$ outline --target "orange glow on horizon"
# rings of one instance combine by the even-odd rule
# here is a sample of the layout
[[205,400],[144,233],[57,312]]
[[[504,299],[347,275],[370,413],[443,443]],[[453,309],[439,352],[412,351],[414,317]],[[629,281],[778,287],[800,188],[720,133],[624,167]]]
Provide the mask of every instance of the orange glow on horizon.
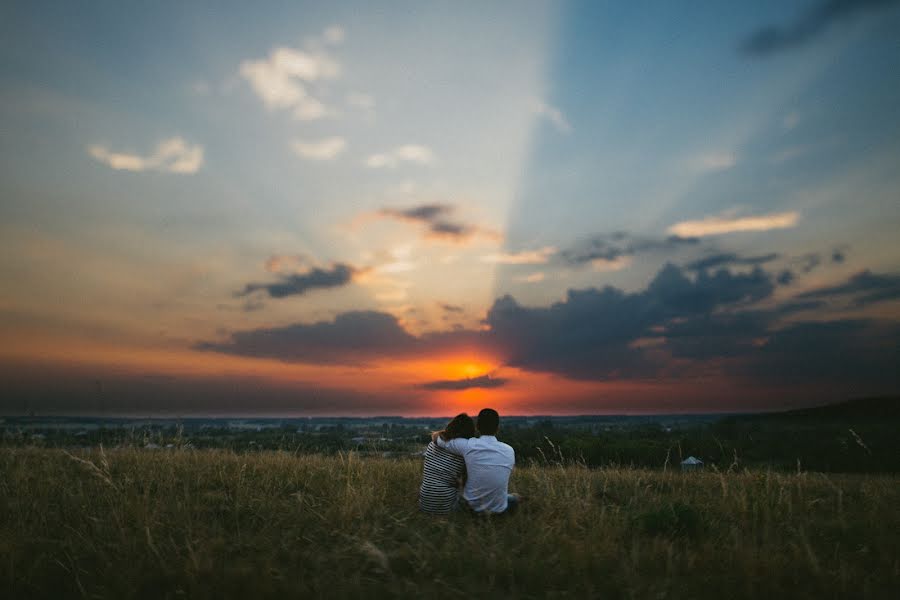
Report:
[[[474,417],[481,408],[492,407],[503,415],[548,414],[587,414],[603,410],[638,411],[652,398],[658,406],[660,397],[670,398],[661,404],[679,412],[674,399],[713,390],[674,382],[601,381],[582,381],[545,373],[535,373],[504,365],[483,352],[472,350],[433,357],[395,358],[364,365],[319,365],[283,362],[271,359],[245,357],[180,348],[126,346],[71,338],[53,338],[41,336],[7,337],[0,342],[0,358],[11,364],[18,362],[45,365],[52,372],[53,368],[87,370],[94,379],[104,375],[132,377],[159,375],[214,380],[232,377],[256,377],[274,384],[341,393],[363,393],[372,397],[371,407],[333,405],[332,414],[403,414],[409,416],[451,416],[464,411]],[[476,379],[487,375],[504,381],[496,386],[430,390],[424,387],[428,382]],[[405,401],[397,406],[391,402]]]

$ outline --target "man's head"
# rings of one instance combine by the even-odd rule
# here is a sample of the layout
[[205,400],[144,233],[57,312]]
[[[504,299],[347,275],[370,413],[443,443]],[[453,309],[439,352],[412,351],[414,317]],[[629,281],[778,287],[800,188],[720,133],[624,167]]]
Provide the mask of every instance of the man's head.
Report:
[[487,408],[480,410],[477,420],[477,426],[478,430],[481,435],[494,435],[497,433],[499,426],[499,414],[494,409]]

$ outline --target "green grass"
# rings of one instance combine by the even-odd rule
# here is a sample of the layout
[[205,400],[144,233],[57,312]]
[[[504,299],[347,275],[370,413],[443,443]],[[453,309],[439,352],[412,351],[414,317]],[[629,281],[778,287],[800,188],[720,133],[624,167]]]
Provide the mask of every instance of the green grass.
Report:
[[147,598],[260,597],[434,597],[771,598],[892,597],[900,587],[900,488],[897,477],[747,472],[732,474],[671,472],[555,466],[516,468],[510,488],[530,497],[514,517],[482,519],[462,515],[433,519],[415,511],[421,464],[415,460],[361,459],[357,456],[297,456],[284,452],[237,454],[225,451],[144,451],[132,449],[70,453],[24,448],[0,450],[0,595],[6,598],[49,597]]

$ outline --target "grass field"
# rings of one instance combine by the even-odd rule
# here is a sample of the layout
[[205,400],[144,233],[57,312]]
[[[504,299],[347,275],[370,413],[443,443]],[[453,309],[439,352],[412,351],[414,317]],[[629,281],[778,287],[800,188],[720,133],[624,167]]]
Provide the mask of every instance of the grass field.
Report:
[[416,513],[416,501],[421,465],[417,460],[361,459],[353,454],[331,457],[272,452],[97,450],[69,454],[60,450],[0,449],[0,595],[6,598],[352,597],[673,598],[800,598],[895,597],[900,584],[900,480],[891,476],[706,472],[698,474],[553,465],[516,468],[510,488],[530,498],[514,517],[480,519],[461,515],[435,519]]

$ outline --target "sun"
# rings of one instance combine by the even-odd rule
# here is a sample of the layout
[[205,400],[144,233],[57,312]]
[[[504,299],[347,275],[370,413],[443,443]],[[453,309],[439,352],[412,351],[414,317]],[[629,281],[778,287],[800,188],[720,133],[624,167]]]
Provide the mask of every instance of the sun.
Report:
[[463,377],[470,379],[485,375],[487,372],[486,366],[473,363],[465,363],[460,367],[460,371]]

